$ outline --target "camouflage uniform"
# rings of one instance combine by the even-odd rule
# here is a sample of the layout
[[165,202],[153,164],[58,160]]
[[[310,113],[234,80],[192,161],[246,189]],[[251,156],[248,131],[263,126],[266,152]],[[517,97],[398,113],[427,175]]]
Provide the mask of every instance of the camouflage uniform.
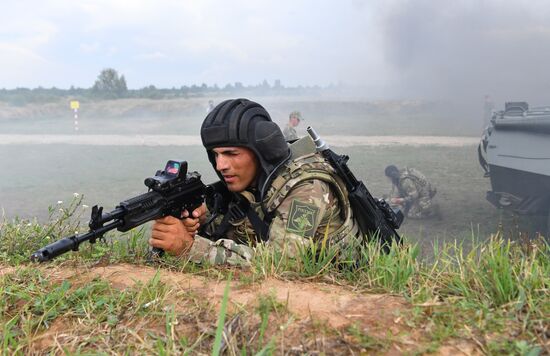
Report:
[[295,128],[290,126],[290,124],[287,124],[283,131],[283,134],[285,138],[285,140],[289,141],[298,139],[298,137],[297,132]]
[[432,200],[436,193],[436,190],[423,174],[419,171],[413,168],[408,168],[406,167],[400,171],[399,178],[399,182],[398,186],[394,185],[392,189],[391,196],[393,198],[403,198],[404,202],[402,207],[407,217],[412,218],[425,218],[433,216],[437,213],[437,207]]
[[[274,212],[274,217],[269,227],[269,239],[266,244],[282,250],[290,257],[296,256],[298,246],[307,244],[309,240],[322,241],[326,236],[328,243],[343,245],[355,242],[362,237],[351,210],[345,186],[329,164],[315,151],[315,146],[310,137],[306,136],[295,143],[291,145],[292,159],[287,162],[281,172],[271,183],[263,203],[268,212]],[[201,236],[197,236],[190,252],[191,258],[196,261],[206,260],[213,264],[248,265],[254,253],[254,248],[258,241],[255,231],[247,217],[237,221],[231,221],[232,226],[224,238],[213,242]],[[263,213],[260,203],[255,201],[252,193],[247,191],[240,193],[251,203],[251,207],[263,218]]]
[[[283,135],[286,141],[289,141],[296,140],[300,137],[298,137],[296,129],[289,124],[291,123],[287,123],[287,124],[283,131]],[[289,119],[293,117],[297,118],[299,121],[303,121],[302,116],[300,112],[298,111],[294,111],[289,114]]]

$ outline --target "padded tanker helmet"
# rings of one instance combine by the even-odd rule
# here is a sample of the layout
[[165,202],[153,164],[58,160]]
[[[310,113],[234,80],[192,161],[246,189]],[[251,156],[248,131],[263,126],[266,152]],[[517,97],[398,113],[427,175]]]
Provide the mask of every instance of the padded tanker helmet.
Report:
[[[258,103],[245,99],[232,99],[221,102],[209,113],[203,122],[201,129],[201,136],[202,142],[207,151],[210,162],[216,168],[215,156],[212,150],[218,147],[245,147],[251,149],[255,154],[259,162],[261,170],[258,180],[258,187],[262,191],[268,180],[277,168],[290,158],[290,150],[278,125],[272,121],[267,111]],[[218,171],[218,176],[222,177]]]

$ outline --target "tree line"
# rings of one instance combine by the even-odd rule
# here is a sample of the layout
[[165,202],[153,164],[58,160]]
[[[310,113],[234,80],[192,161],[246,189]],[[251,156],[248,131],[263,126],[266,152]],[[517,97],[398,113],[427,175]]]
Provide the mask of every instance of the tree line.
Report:
[[167,88],[158,88],[153,85],[146,86],[140,89],[128,89],[125,75],[120,75],[114,68],[107,68],[102,70],[91,88],[77,88],[72,85],[69,89],[49,88],[32,88],[0,89],[0,100],[13,105],[24,105],[28,103],[45,103],[55,101],[62,97],[70,96],[75,98],[95,100],[109,100],[129,98],[165,99],[228,95],[236,93],[259,95],[292,95],[317,94],[324,90],[335,89],[337,85],[330,85],[325,87],[317,86],[308,86],[286,87],[282,85],[280,80],[275,80],[272,86],[267,80],[255,85],[244,85],[239,82],[229,83],[222,87],[215,84],[211,86],[204,84]]

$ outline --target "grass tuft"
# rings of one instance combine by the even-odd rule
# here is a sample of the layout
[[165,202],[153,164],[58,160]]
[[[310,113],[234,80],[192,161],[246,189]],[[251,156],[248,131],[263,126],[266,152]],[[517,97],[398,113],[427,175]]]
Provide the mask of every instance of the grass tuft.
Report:
[[[320,244],[309,242],[295,249],[294,255],[263,244],[257,246],[251,268],[245,271],[193,264],[185,259],[165,258],[159,267],[201,275],[207,278],[230,280],[234,271],[245,289],[266,278],[296,279],[304,281],[320,280],[367,293],[390,293],[404,296],[413,306],[404,316],[408,327],[424,331],[430,338],[419,350],[433,351],[452,338],[470,339],[486,354],[537,354],[548,352],[550,303],[550,247],[543,238],[510,240],[499,231],[485,240],[474,237],[470,241],[434,243],[432,260],[420,259],[419,246],[404,240],[403,245],[394,245],[384,254],[375,239],[365,245],[334,246],[326,241]],[[216,325],[211,308],[189,294],[177,295],[191,303],[195,314],[188,315],[170,301],[175,297],[173,287],[162,282],[158,273],[146,283],[136,282],[132,287],[116,290],[104,279],[52,281],[47,269],[28,263],[28,257],[33,251],[54,240],[74,233],[79,228],[79,202],[78,198],[66,207],[52,209],[51,221],[46,224],[21,220],[2,221],[0,227],[0,256],[7,271],[0,276],[0,313],[2,354],[39,353],[45,351],[86,353],[95,352],[176,354],[181,353],[251,353],[270,354],[283,349],[301,353],[325,350],[317,342],[294,346],[284,345],[285,334],[304,326],[280,315],[281,307],[274,297],[259,297],[255,313],[240,312],[226,323],[229,287],[228,281]],[[78,253],[70,252],[51,262],[50,266],[82,268],[107,258],[110,263],[126,262],[145,264],[148,249],[146,234],[147,228],[108,237],[106,243],[84,244]],[[345,330],[322,330],[323,337],[340,337],[346,340],[337,345],[347,345],[347,352],[385,351],[393,341],[391,337],[381,338],[356,325]],[[71,337],[57,338],[56,344],[36,351],[34,347],[43,334],[60,325],[71,331]],[[201,322],[205,318],[212,321],[213,328]],[[182,332],[183,325],[197,325],[189,330]],[[254,336],[247,339],[244,329]],[[309,329],[304,336],[316,334]],[[224,337],[225,329],[232,335]]]

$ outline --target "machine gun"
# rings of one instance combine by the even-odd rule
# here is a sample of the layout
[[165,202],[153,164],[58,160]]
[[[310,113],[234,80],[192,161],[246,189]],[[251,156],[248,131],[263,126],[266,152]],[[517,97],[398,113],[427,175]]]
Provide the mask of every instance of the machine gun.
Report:
[[313,128],[308,127],[307,131],[315,143],[318,152],[320,152],[335,170],[337,175],[343,180],[348,190],[348,197],[356,220],[363,234],[367,236],[374,236],[381,240],[382,245],[385,251],[388,251],[389,247],[394,241],[398,243],[401,242],[401,238],[396,231],[400,226],[404,218],[403,214],[399,209],[395,210],[383,199],[375,199],[370,193],[364,184],[355,177],[347,165],[350,156],[345,155],[339,155],[332,151],[329,147],[320,137]]
[[[80,244],[86,241],[94,243],[107,232],[114,229],[124,232],[150,221],[170,215],[179,218],[183,210],[192,211],[201,205],[204,200],[206,187],[201,180],[201,175],[196,172],[187,173],[188,166],[186,161],[178,161],[170,160],[163,171],[158,170],[154,177],[145,179],[144,184],[149,188],[149,192],[129,199],[122,202],[112,211],[108,213],[103,213],[103,207],[93,206],[91,214],[91,218],[89,222],[89,232],[81,235],[74,235],[55,242],[40,249],[31,255],[31,260],[41,262],[50,260],[70,250],[77,251]],[[153,253],[160,256],[165,252],[160,249],[154,248]]]

